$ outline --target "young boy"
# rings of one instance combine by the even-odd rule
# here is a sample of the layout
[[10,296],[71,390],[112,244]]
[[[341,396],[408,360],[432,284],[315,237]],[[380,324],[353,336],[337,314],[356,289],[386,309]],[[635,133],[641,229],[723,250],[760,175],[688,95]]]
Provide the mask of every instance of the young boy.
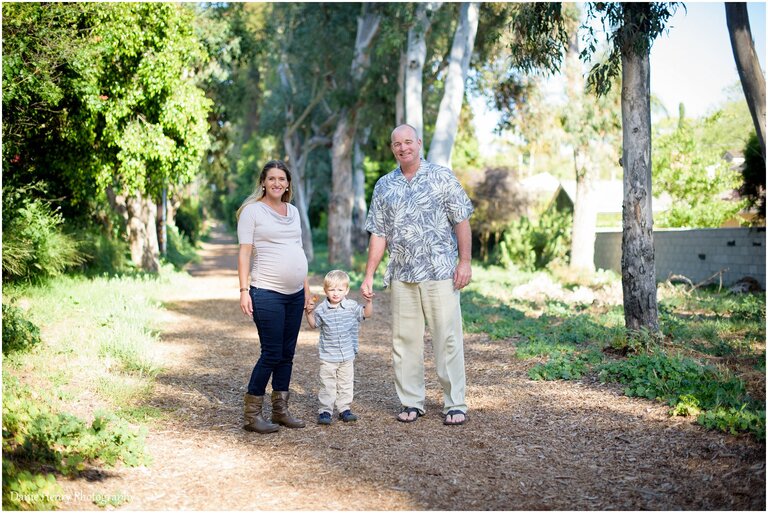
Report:
[[321,387],[318,398],[320,404],[317,423],[326,425],[330,424],[335,405],[339,413],[339,419],[345,422],[356,421],[357,417],[351,410],[354,382],[354,358],[358,351],[358,331],[360,323],[366,318],[371,317],[373,308],[372,299],[367,299],[364,307],[353,300],[345,298],[349,291],[349,277],[344,271],[332,270],[325,277],[323,286],[327,299],[315,308],[315,298],[306,308],[308,322],[311,328],[321,328],[319,341],[320,371]]

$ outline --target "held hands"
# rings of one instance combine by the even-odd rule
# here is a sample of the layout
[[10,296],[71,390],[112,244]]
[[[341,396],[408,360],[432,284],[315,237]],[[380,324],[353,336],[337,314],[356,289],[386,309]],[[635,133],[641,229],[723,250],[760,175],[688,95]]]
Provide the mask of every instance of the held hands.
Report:
[[308,298],[308,300],[305,305],[305,311],[309,314],[313,312],[315,308],[316,304],[319,299],[319,295],[312,295],[312,296]]
[[361,293],[366,302],[370,302],[375,295],[373,291],[373,278],[366,277],[363,281],[361,285]]

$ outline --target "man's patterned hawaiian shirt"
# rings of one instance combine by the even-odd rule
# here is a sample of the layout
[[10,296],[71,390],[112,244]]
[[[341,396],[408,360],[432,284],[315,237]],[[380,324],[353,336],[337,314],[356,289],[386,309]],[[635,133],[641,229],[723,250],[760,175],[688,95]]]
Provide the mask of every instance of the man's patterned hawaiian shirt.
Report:
[[399,167],[381,178],[376,183],[365,229],[376,236],[385,237],[390,258],[384,278],[384,283],[387,287],[392,279],[408,283],[452,279],[456,267],[458,251],[453,226],[469,218],[474,210],[471,201],[450,169],[436,165],[423,159],[415,176],[408,182]]

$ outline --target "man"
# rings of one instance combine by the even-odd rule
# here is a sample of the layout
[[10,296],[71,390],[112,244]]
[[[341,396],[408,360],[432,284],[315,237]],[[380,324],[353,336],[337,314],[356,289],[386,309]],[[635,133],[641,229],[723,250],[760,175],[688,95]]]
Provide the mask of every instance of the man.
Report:
[[386,249],[391,257],[384,278],[384,284],[391,287],[393,318],[393,363],[395,374],[395,386],[403,408],[396,419],[402,422],[413,422],[425,413],[424,357],[423,352],[425,321],[430,327],[438,379],[443,389],[444,407],[444,425],[462,425],[468,420],[465,398],[465,376],[462,322],[458,292],[471,280],[471,230],[469,222],[473,207],[466,193],[450,169],[435,165],[420,157],[422,142],[412,125],[400,125],[391,132],[391,148],[400,167],[379,179],[375,187],[366,226],[371,235],[365,277],[361,286],[361,293],[366,299],[373,296],[373,277]]

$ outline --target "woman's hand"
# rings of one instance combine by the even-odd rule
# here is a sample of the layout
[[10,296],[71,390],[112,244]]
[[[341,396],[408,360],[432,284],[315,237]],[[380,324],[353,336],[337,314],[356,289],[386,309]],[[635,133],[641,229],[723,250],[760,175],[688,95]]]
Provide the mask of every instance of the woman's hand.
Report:
[[253,307],[252,302],[249,291],[240,291],[240,308],[244,315],[251,317],[253,316]]
[[305,308],[304,308],[307,313],[310,313],[314,311],[317,302],[319,298],[317,295],[311,295],[308,300],[305,304]]

